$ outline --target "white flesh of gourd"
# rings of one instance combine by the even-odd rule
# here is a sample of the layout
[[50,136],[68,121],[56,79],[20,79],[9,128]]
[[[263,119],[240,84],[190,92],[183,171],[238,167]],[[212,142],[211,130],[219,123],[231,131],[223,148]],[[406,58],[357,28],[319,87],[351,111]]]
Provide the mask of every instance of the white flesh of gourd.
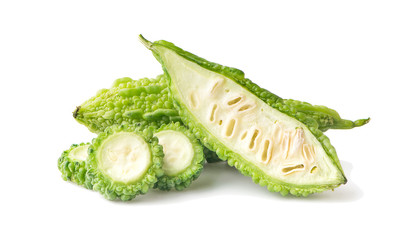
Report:
[[162,145],[164,154],[163,165],[162,169],[163,169],[166,175],[171,176],[175,175],[181,172],[187,168],[191,163],[194,156],[194,151],[191,143],[189,139],[182,133],[178,131],[170,130],[165,130],[155,134],[155,135],[159,140],[159,144]]
[[81,162],[81,161],[85,161],[87,159],[88,153],[89,144],[84,145],[80,146],[79,146],[70,151],[69,155],[68,156],[71,160]]
[[231,150],[258,167],[269,176],[287,183],[308,185],[317,184],[333,184],[340,183],[343,178],[341,173],[329,158],[321,145],[304,124],[267,105],[260,99],[229,78],[201,67],[194,63],[183,58],[169,49],[162,50],[164,63],[172,80],[172,86],[178,93],[176,97],[181,99],[191,113],[214,137]]
[[107,176],[113,180],[119,182],[127,183],[132,182],[140,178],[147,170],[151,162],[151,155],[149,147],[142,137],[136,134],[128,132],[123,132],[119,133],[116,133],[107,138],[102,144],[98,156],[98,166],[103,172]]

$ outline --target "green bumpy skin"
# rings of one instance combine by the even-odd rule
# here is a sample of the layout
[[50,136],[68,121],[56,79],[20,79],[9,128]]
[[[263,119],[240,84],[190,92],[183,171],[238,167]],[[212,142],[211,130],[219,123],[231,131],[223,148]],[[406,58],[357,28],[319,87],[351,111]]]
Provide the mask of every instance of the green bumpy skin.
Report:
[[340,116],[336,111],[327,107],[319,105],[312,105],[309,103],[291,99],[283,99],[279,101],[284,105],[289,107],[293,111],[295,115],[306,115],[307,117],[302,116],[301,119],[307,119],[303,122],[307,125],[316,127],[320,130],[324,132],[330,129],[350,129],[362,126],[366,124],[370,121],[370,118],[365,119],[361,119],[354,121],[343,119]]
[[168,96],[167,83],[163,74],[154,79],[143,78],[137,81],[130,78],[121,78],[116,80],[110,89],[102,89],[93,97],[77,107],[73,114],[74,118],[80,123],[86,126],[91,132],[98,133],[103,131],[108,127],[113,125],[128,124],[132,124],[143,121],[156,121],[162,123],[168,123],[171,121],[179,121],[178,112],[174,109],[172,101]]
[[175,189],[179,191],[186,188],[195,180],[199,177],[203,168],[205,161],[204,152],[204,148],[193,135],[187,127],[183,126],[178,122],[166,124],[159,127],[152,123],[151,130],[154,132],[154,136],[158,137],[159,142],[163,147],[164,155],[163,167],[164,175],[157,180],[159,181],[155,184],[155,188],[162,190],[168,191],[172,189]]
[[152,131],[143,124],[136,124],[132,125],[115,125],[107,128],[94,139],[89,149],[89,156],[87,162],[88,173],[92,180],[93,190],[100,192],[105,198],[111,200],[119,199],[126,201],[133,199],[137,195],[146,193],[149,189],[153,187],[159,177],[163,176],[162,165],[163,153],[162,146],[158,144],[158,139],[154,137]]
[[[240,70],[213,63],[187,52],[167,41],[159,41],[152,43],[140,36],[142,43],[151,50],[156,59],[160,62],[169,81],[169,87],[182,120],[191,130],[194,135],[207,147],[216,152],[220,159],[227,160],[229,165],[234,166],[243,174],[251,177],[254,182],[263,186],[267,186],[268,190],[280,192],[283,196],[289,194],[299,196],[306,196],[310,194],[335,188],[347,182],[335,150],[326,136],[318,129],[316,121],[309,121],[310,117],[285,104],[281,98],[260,87],[244,77],[244,73]],[[303,123],[313,123],[308,125]]]
[[62,178],[66,181],[71,181],[77,184],[85,187],[88,189],[92,189],[91,181],[89,176],[87,174],[86,162],[87,156],[87,149],[90,144],[88,143],[82,143],[80,144],[73,144],[69,149],[64,151],[61,155],[58,160],[58,169],[62,174]]

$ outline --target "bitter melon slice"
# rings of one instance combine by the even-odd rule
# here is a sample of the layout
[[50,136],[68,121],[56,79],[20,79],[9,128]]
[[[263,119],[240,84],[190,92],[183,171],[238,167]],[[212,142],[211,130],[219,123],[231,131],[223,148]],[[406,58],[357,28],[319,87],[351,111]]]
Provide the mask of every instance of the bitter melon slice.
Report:
[[154,185],[158,178],[163,175],[162,166],[162,160],[163,156],[162,146],[158,144],[158,139],[153,137],[153,133],[149,128],[145,128],[144,125],[137,124],[133,125],[116,125],[109,127],[103,132],[100,133],[97,138],[93,139],[92,143],[89,149],[89,155],[87,163],[88,173],[92,178],[93,189],[103,194],[105,198],[112,200],[119,198],[124,201],[130,200],[139,194],[144,194]]
[[152,43],[140,36],[142,43],[153,52],[156,59],[161,63],[169,81],[169,87],[182,120],[206,147],[216,152],[221,159],[227,160],[245,175],[251,176],[254,182],[267,186],[270,191],[277,191],[284,195],[289,193],[299,196],[305,196],[309,194],[335,188],[347,181],[345,177],[334,148],[324,134],[315,127],[309,127],[305,125],[299,115],[294,115],[294,111],[284,104],[279,97],[261,88],[244,77],[244,73],[240,70],[223,66],[203,59],[183,50],[167,41],[159,41]]
[[88,143],[82,143],[80,144],[73,144],[69,149],[64,151],[61,155],[58,160],[58,169],[62,174],[62,178],[66,181],[71,181],[79,185],[82,185],[89,189],[91,189],[90,181],[86,180],[87,176],[86,161],[88,154],[88,147],[91,145]]
[[162,145],[164,154],[163,165],[164,176],[160,177],[155,186],[162,190],[170,190],[174,188],[177,190],[182,190],[190,185],[192,181],[198,178],[203,168],[205,161],[203,150],[203,146],[199,142],[186,127],[182,126],[179,122],[164,125],[158,128],[153,128],[154,134],[158,139],[160,144]]

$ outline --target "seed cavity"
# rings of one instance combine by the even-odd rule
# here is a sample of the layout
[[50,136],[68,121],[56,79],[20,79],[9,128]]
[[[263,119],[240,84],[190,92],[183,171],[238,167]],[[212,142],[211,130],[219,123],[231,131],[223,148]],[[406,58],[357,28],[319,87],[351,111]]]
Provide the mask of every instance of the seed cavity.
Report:
[[297,164],[299,165],[289,166],[291,167],[286,167],[282,169],[282,172],[287,174],[295,171],[301,170],[305,167],[304,166],[303,164]]
[[227,102],[228,107],[229,106],[234,105],[239,102],[240,102],[242,98],[240,97],[236,97],[238,98],[235,98]]
[[286,132],[285,134],[284,132],[284,136],[282,140],[281,147],[283,153],[282,156],[283,159],[287,159],[288,157],[290,146],[290,133]]
[[231,119],[229,122],[229,124],[227,126],[225,135],[227,136],[225,137],[231,137],[233,134],[236,122],[236,120],[235,119]]
[[215,82],[210,91],[211,94],[214,94],[218,88],[220,84],[224,82],[224,79],[219,79],[219,80]]
[[302,128],[297,128],[294,133],[291,140],[292,141],[291,146],[291,150],[289,150],[293,153],[295,153],[299,152],[304,142],[304,132]]
[[210,117],[210,121],[213,122],[214,122],[217,108],[218,108],[218,105],[216,104],[214,104],[211,111]]
[[314,158],[315,154],[314,151],[313,146],[311,146],[307,144],[303,144],[302,152],[303,154],[304,159],[309,162],[312,163],[314,162]]
[[283,131],[279,123],[277,122],[275,122],[274,130],[273,131],[274,141],[277,143],[281,142],[282,137],[283,133]]
[[312,169],[310,171],[310,173],[313,173],[316,169],[317,171],[317,166],[316,166],[312,167]]
[[241,139],[242,140],[244,140],[246,137],[248,132],[246,131],[242,134]]
[[263,150],[262,152],[261,159],[264,163],[268,163],[269,161],[272,157],[272,146],[270,145],[271,143],[269,139],[266,139],[264,142]]
[[254,149],[255,143],[256,145],[256,140],[258,136],[260,131],[257,129],[255,129],[250,141],[249,148],[250,150]]
[[191,93],[190,96],[190,103],[193,108],[197,108],[199,104],[198,98],[195,91]]
[[252,109],[252,105],[248,104],[246,104],[242,106],[238,109],[238,112],[244,112],[250,109]]

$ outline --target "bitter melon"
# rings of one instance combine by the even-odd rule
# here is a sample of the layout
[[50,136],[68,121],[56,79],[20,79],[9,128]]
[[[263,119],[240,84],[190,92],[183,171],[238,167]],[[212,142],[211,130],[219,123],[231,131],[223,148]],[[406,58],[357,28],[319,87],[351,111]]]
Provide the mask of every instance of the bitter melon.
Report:
[[163,174],[162,167],[162,160],[164,155],[162,150],[162,146],[158,144],[158,139],[154,137],[152,131],[143,124],[134,124],[132,125],[114,125],[107,128],[94,139],[89,149],[89,156],[87,162],[88,173],[92,180],[93,190],[100,192],[106,198],[111,200],[120,199],[124,201],[130,200],[139,194],[145,194]]
[[203,168],[205,161],[203,150],[203,146],[199,142],[186,127],[182,126],[179,122],[175,122],[157,127],[155,123],[151,128],[158,139],[163,148],[164,156],[162,168],[165,174],[157,180],[159,181],[155,185],[155,187],[164,190],[170,190],[174,188],[177,190],[182,190],[190,185],[192,181],[198,178]]
[[251,176],[253,181],[263,186],[267,186],[268,190],[280,192],[283,196],[289,193],[298,196],[302,196],[335,188],[347,182],[335,150],[326,136],[317,128],[317,124],[307,126],[303,122],[307,122],[309,117],[304,114],[297,114],[297,110],[283,103],[282,99],[266,90],[261,88],[245,77],[243,71],[210,62],[195,55],[185,51],[169,42],[161,40],[153,43],[140,36],[141,41],[153,54],[162,65],[164,71],[168,78],[169,87],[174,99],[174,103],[182,120],[205,146],[216,152],[221,159],[227,160],[229,165],[234,166],[245,175]]
[[160,123],[168,123],[171,121],[179,121],[178,113],[173,107],[172,101],[168,96],[167,82],[162,74],[154,79],[144,78],[137,81],[130,78],[121,78],[116,80],[110,89],[102,89],[93,97],[77,107],[73,114],[74,118],[80,123],[86,126],[91,132],[98,133],[103,131],[108,127],[117,124],[134,124],[143,121],[156,121]]
[[71,181],[78,184],[90,189],[92,188],[91,181],[87,181],[87,174],[86,161],[88,154],[88,147],[91,145],[88,143],[83,143],[79,144],[73,144],[69,149],[64,151],[61,155],[58,160],[58,169],[62,174],[62,178],[66,181]]

